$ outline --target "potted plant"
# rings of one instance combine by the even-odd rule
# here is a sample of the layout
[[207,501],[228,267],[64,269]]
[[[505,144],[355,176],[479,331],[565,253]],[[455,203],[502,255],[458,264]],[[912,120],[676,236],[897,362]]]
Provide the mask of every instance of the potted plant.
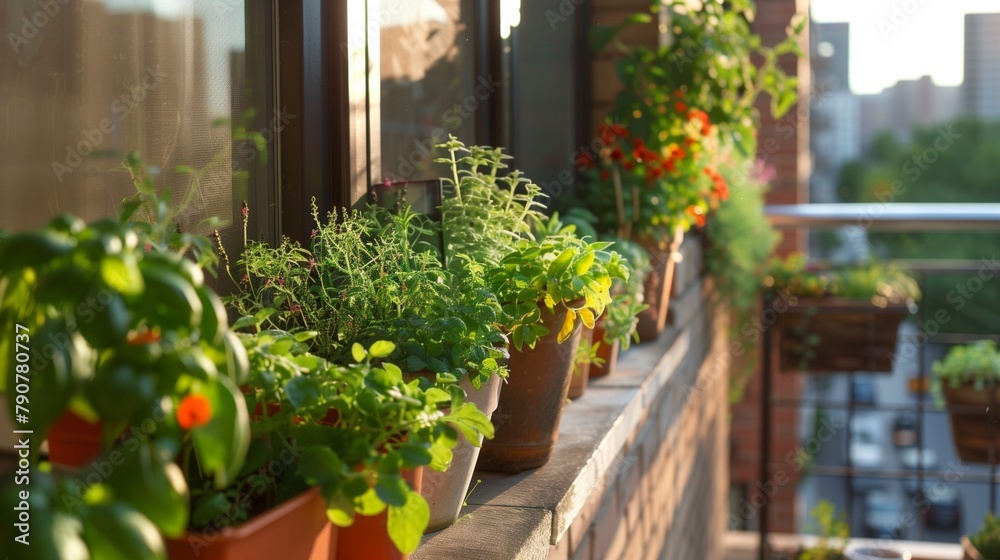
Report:
[[850,528],[843,513],[837,516],[835,506],[827,500],[820,500],[810,512],[811,523],[809,529],[817,534],[818,538],[813,546],[800,551],[796,557],[799,560],[840,560],[844,558],[843,552],[850,535]]
[[[358,345],[352,351],[357,364],[340,367],[307,352],[305,343],[316,333],[304,332],[293,334],[271,330],[241,336],[250,356],[251,378],[245,396],[248,408],[255,411],[252,423],[254,435],[247,462],[235,483],[218,490],[202,479],[194,455],[184,465],[193,490],[191,525],[184,537],[167,543],[171,558],[235,558],[272,553],[296,559],[346,558],[403,558],[418,545],[429,519],[429,506],[419,494],[422,467],[446,468],[459,431],[475,442],[492,427],[472,403],[451,400],[453,392],[439,386],[424,390],[417,381],[407,382],[398,367],[383,361],[394,349],[392,343],[377,340],[368,350]],[[439,410],[441,404],[452,404],[448,413]]]
[[512,343],[509,384],[500,395],[500,407],[508,419],[497,427],[496,438],[484,444],[479,469],[515,472],[544,465],[554,447],[561,410],[567,394],[579,339],[580,323],[591,328],[609,303],[612,278],[628,279],[628,267],[618,254],[608,251],[609,242],[588,242],[576,235],[574,226],[564,226],[557,217],[547,218],[542,212],[541,189],[515,171],[503,174],[505,156],[500,149],[476,146],[467,147],[453,137],[440,145],[450,156],[441,160],[450,166],[452,173],[441,209],[447,266],[461,270],[484,270],[487,285],[501,304],[505,316],[504,327]]
[[1000,559],[1000,521],[989,511],[984,518],[983,525],[978,532],[970,536],[965,535],[960,539],[964,554],[963,560],[995,560]]
[[[249,439],[248,413],[237,385],[246,381],[246,352],[228,326],[222,302],[204,282],[201,266],[184,257],[191,245],[187,235],[160,233],[159,222],[140,224],[130,221],[131,212],[145,205],[155,220],[169,217],[169,204],[152,198],[130,203],[120,219],[103,219],[88,225],[71,216],[58,216],[41,229],[9,235],[0,246],[0,321],[14,336],[1,365],[11,412],[20,414],[20,427],[31,430],[29,464],[40,464],[39,446],[59,420],[72,413],[95,424],[102,434],[100,446],[70,458],[70,465],[85,467],[76,477],[56,480],[42,469],[33,469],[30,483],[34,538],[60,550],[90,551],[91,557],[163,558],[162,535],[177,536],[187,523],[189,491],[174,460],[183,444],[199,453],[201,468],[214,486],[223,487],[235,477],[243,463]],[[60,457],[59,438],[49,437],[53,455]]]
[[914,279],[904,270],[894,265],[875,262],[866,265],[848,266],[826,269],[807,269],[804,255],[793,255],[785,260],[776,260],[770,267],[763,284],[775,294],[775,344],[780,369],[787,372],[796,371],[833,372],[856,371],[891,372],[899,323],[916,310],[915,302],[920,296],[920,291]]
[[932,367],[933,379],[932,388],[937,401],[947,403],[953,439],[957,453],[963,462],[990,463],[991,454],[1000,460],[1000,430],[997,426],[998,417],[995,411],[1000,399],[1000,390],[997,386],[997,381],[1000,377],[1000,357],[994,341],[982,340],[969,345],[953,347],[943,360],[936,361]]
[[[745,154],[754,152],[758,115],[754,102],[764,92],[772,97],[771,112],[777,119],[795,103],[797,85],[776,63],[784,53],[801,53],[797,40],[806,20],[795,22],[786,40],[774,47],[763,47],[759,37],[750,30],[754,5],[748,1],[736,10],[718,3],[707,3],[692,11],[684,0],[656,4],[649,13],[635,14],[616,26],[598,25],[591,34],[592,50],[601,53],[611,42],[618,57],[616,69],[623,86],[604,125],[598,130],[602,149],[580,155],[578,162],[585,179],[581,187],[582,198],[591,209],[601,209],[599,230],[638,240],[649,252],[654,265],[646,283],[645,301],[650,306],[641,317],[638,336],[644,341],[655,338],[665,325],[676,252],[687,229],[704,226],[709,211],[728,196],[728,185],[719,170],[725,163],[721,147],[730,146]],[[635,24],[650,24],[665,17],[669,22],[667,43],[654,48],[624,44],[619,38],[622,30]]]
[[[459,276],[442,266],[439,252],[419,241],[420,233],[433,226],[404,206],[393,212],[375,205],[330,216],[323,222],[314,204],[313,213],[317,224],[308,250],[286,239],[275,247],[259,242],[248,243],[238,264],[240,292],[229,300],[244,317],[235,326],[262,325],[295,332],[316,331],[314,346],[316,355],[342,365],[352,362],[354,344],[366,346],[382,339],[393,343],[392,355],[385,357],[405,366],[405,372],[456,383],[455,387],[489,416],[496,407],[502,381],[506,376],[506,338],[499,328],[502,312],[495,296],[486,287],[483,275],[472,272]],[[440,529],[456,521],[479,454],[479,440],[459,443],[451,466],[445,473],[427,472],[422,491],[432,507],[428,530]]]

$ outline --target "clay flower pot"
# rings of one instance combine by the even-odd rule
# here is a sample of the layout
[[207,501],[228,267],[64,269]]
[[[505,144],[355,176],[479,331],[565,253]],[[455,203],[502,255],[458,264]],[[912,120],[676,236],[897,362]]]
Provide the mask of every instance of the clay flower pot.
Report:
[[[388,508],[381,513],[373,516],[356,515],[354,523],[349,527],[339,528],[339,534],[337,542],[336,557],[345,560],[406,560],[409,555],[400,552],[390,538],[387,530]],[[406,470],[401,471],[402,476],[410,485],[414,491],[420,493],[424,468],[420,467],[412,471]]]
[[[430,519],[426,532],[438,531],[452,525],[458,518],[461,508],[470,486],[481,448],[474,446],[462,437],[453,449],[453,460],[447,471],[442,472],[429,469],[424,469],[421,494],[428,503],[430,510]],[[467,401],[473,403],[490,419],[497,408],[503,382],[500,377],[494,375],[476,391],[466,376],[458,383],[467,392]]]
[[683,233],[679,228],[667,246],[648,240],[641,243],[649,254],[652,267],[644,282],[644,301],[649,307],[638,315],[637,333],[641,342],[646,342],[656,340],[665,327],[668,315],[668,306],[671,293],[678,250],[683,239]]
[[560,303],[553,313],[542,307],[542,322],[551,332],[538,340],[534,348],[511,349],[510,355],[508,383],[501,394],[494,424],[496,431],[494,439],[485,441],[480,457],[478,468],[485,471],[514,473],[542,466],[549,460],[557,438],[562,409],[566,401],[582,326],[578,323],[571,337],[561,344],[557,342],[558,331],[565,319],[566,307]]
[[991,446],[996,459],[1000,460],[1000,416],[994,410],[1000,402],[1000,389],[988,389],[978,390],[971,384],[953,387],[946,382],[941,387],[949,412],[952,435],[957,454],[963,462],[989,463]]
[[[582,396],[586,389],[589,378],[589,374],[592,364],[589,361],[575,364],[568,395],[568,399],[576,399]],[[592,343],[594,339],[594,329],[583,326],[580,338],[580,342]]]
[[49,459],[53,464],[75,468],[81,468],[100,454],[102,443],[102,428],[100,423],[91,424],[73,412],[65,412],[51,427],[47,437],[49,453]]
[[588,373],[591,379],[605,376],[614,371],[617,364],[617,360],[621,342],[617,339],[609,343],[604,340],[605,332],[605,324],[606,318],[602,317],[595,324],[593,336],[593,340],[600,343],[597,350],[597,356],[605,361],[603,365],[591,364]]
[[166,544],[168,558],[172,560],[244,560],[248,558],[280,558],[290,560],[328,560],[336,558],[338,528],[327,520],[326,503],[318,489],[313,488],[235,527],[228,527],[213,533],[188,533],[178,539],[167,539]]

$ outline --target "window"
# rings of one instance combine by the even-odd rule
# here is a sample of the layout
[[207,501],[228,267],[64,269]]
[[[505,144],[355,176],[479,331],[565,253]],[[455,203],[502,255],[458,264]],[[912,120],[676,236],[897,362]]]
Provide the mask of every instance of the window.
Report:
[[0,227],[9,231],[37,227],[56,214],[68,211],[88,220],[114,214],[123,198],[135,192],[127,172],[117,169],[125,153],[137,152],[160,188],[169,188],[175,201],[189,193],[190,203],[181,217],[180,228],[206,233],[203,219],[213,215],[232,225],[226,233],[234,236],[240,226],[239,209],[243,199],[263,210],[255,221],[262,233],[273,227],[266,211],[273,186],[273,142],[286,117],[271,111],[271,64],[266,55],[270,33],[247,33],[247,29],[267,29],[272,17],[263,2],[247,6],[243,0],[198,1],[190,0],[9,0],[1,3],[0,18],[8,45],[0,49],[0,99],[3,123],[0,135]]

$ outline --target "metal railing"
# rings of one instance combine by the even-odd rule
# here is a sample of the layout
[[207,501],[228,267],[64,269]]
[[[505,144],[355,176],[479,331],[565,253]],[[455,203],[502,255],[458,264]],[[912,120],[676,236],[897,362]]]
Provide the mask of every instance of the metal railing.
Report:
[[[927,394],[919,391],[916,406],[905,404],[892,406],[860,405],[855,402],[853,387],[854,372],[846,372],[848,379],[848,403],[827,402],[817,399],[777,399],[772,395],[775,358],[772,354],[772,327],[763,332],[762,349],[763,374],[760,419],[760,488],[766,488],[771,478],[771,435],[773,406],[798,407],[809,404],[843,408],[847,410],[848,449],[845,453],[845,466],[818,466],[811,469],[813,475],[845,478],[848,486],[853,488],[852,479],[858,477],[894,479],[917,477],[917,488],[922,490],[925,476],[945,474],[924,469],[924,414],[937,412],[926,402]],[[964,204],[857,203],[853,204],[812,204],[767,206],[765,212],[771,224],[779,228],[833,228],[851,226],[890,232],[1000,231],[1000,204]],[[850,454],[852,417],[856,410],[884,410],[913,411],[917,413],[916,428],[917,469],[913,470],[887,469],[857,469],[852,466]],[[963,260],[904,260],[905,266],[916,274],[922,291],[926,295],[927,277],[936,274],[970,273],[979,270],[980,262]],[[768,540],[769,500],[765,499],[758,513],[759,533],[759,559],[766,560],[772,556]],[[988,476],[973,476],[965,481],[990,483],[989,509],[996,512],[997,461],[993,459]],[[927,337],[932,340],[954,344],[976,339],[998,337],[987,335],[964,335],[949,333]],[[927,343],[918,347],[918,387],[929,387],[925,364]],[[920,304],[918,314],[922,324],[926,324],[926,305]],[[853,513],[853,492],[847,492],[848,510]],[[765,295],[765,310],[771,309],[772,299]]]

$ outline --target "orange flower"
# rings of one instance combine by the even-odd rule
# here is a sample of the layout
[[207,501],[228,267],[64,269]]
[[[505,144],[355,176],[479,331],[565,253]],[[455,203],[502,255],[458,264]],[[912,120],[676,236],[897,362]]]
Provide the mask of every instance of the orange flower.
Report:
[[205,396],[196,394],[186,396],[178,407],[176,414],[177,420],[180,427],[185,430],[189,430],[203,426],[209,422],[212,416],[212,409],[211,404]]
[[701,110],[693,109],[688,114],[689,120],[701,120],[701,134],[706,135],[710,132],[711,124],[710,119],[707,113]]
[[133,346],[139,346],[159,342],[161,338],[158,332],[148,330],[140,333],[130,333],[127,339],[127,344]]
[[674,106],[676,111],[680,113],[684,113],[687,109],[687,105],[681,101],[677,101]]
[[687,208],[687,212],[692,218],[695,222],[697,226],[701,227],[705,225],[706,219],[702,209],[696,205],[692,205]]

